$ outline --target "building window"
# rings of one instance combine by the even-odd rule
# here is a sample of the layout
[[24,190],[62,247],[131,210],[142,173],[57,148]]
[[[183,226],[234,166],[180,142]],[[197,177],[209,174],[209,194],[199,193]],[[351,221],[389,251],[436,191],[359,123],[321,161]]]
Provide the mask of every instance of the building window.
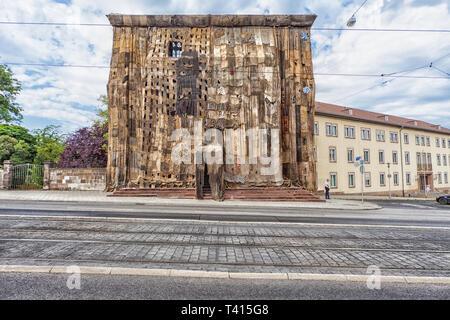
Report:
[[376,140],[379,141],[384,142],[385,140],[385,131],[383,130],[376,130]]
[[448,138],[447,143],[448,148],[450,148],[450,138],[449,140]]
[[398,133],[392,132],[390,132],[390,142],[393,143],[398,143]]
[[317,149],[315,145],[313,148],[313,153],[314,161],[317,161]]
[[419,137],[421,138],[421,145],[424,146],[425,146],[425,137],[423,136]]
[[354,150],[352,149],[347,149],[347,159],[349,163],[353,163],[354,161]]
[[384,156],[384,152],[385,151],[381,150],[379,152],[379,162],[380,164],[384,164],[385,161]]
[[438,183],[441,184],[442,184],[442,174],[440,173],[437,174],[438,178]]
[[409,185],[411,184],[411,175],[410,173],[406,173],[406,177],[405,175],[406,180],[406,184]]
[[336,147],[329,147],[329,161],[332,162],[336,162]]
[[385,173],[380,173],[380,186],[384,186],[386,185],[385,182]]
[[328,136],[332,136],[337,137],[337,124],[326,123],[326,135]]
[[337,188],[337,173],[330,173],[330,188]]
[[438,138],[436,138],[436,147],[440,147],[440,139]]
[[371,176],[370,172],[365,172],[364,174],[365,186],[367,187],[371,187]]
[[361,128],[361,139],[364,140],[369,140],[371,139],[370,134],[370,129],[366,128]]
[[415,138],[416,145],[420,145],[420,139],[418,135],[416,135]]
[[393,173],[393,182],[395,186],[398,186],[399,184],[399,177],[398,173],[394,172],[396,173]]
[[354,135],[355,128],[351,126],[345,126],[344,129],[344,133],[346,138],[355,138],[355,133]]
[[172,58],[178,58],[182,56],[182,44],[181,42],[177,42],[171,41],[173,42],[169,42],[169,57]]
[[437,154],[437,165],[440,166],[441,164],[441,158],[440,154]]
[[442,139],[442,147],[445,148],[446,148],[446,140],[444,139]]
[[426,138],[426,145],[429,146],[431,145],[430,141],[430,137],[428,135]]
[[392,160],[393,164],[398,164],[398,155],[397,151],[393,151],[392,154]]
[[417,159],[416,157],[417,165],[420,165],[421,163],[421,154],[420,153],[416,153],[416,155]]
[[448,173],[444,173],[444,183],[447,184],[448,184]]
[[447,166],[447,156],[446,155],[442,155],[442,159],[444,167],[445,166]]
[[410,164],[410,153],[407,151],[405,151],[405,164],[408,165]]
[[355,186],[355,174],[353,173],[349,173],[348,176],[348,184],[349,188],[354,188]]
[[363,152],[363,158],[365,163],[370,163],[370,151],[367,149],[366,148]]
[[319,126],[318,122],[315,122],[314,125],[314,134],[317,135],[319,134]]
[[409,136],[406,132],[404,135],[404,144],[409,144]]

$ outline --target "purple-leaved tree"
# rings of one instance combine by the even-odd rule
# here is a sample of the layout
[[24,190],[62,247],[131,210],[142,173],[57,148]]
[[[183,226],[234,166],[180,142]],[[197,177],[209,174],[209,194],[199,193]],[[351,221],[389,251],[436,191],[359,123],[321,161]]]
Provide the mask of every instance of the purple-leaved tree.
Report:
[[77,168],[106,167],[107,163],[107,154],[105,146],[105,136],[108,130],[107,125],[95,125],[89,128],[87,127],[80,129],[73,134],[67,139],[65,148],[60,157],[58,165],[59,167],[72,168]]

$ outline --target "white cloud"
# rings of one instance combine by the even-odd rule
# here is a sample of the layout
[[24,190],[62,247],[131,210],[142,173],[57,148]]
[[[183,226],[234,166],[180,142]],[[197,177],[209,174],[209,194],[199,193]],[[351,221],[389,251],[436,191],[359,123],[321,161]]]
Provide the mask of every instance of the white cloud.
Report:
[[[267,10],[272,14],[290,14],[313,13],[318,15],[315,27],[343,27],[348,19],[361,2],[320,0],[312,1],[284,0],[280,1],[258,0],[250,2],[241,0],[219,1],[179,0],[165,1],[74,0],[61,3],[48,0],[0,1],[0,21],[30,21],[100,23],[108,23],[105,15],[112,12],[134,14],[164,14],[185,13],[189,14],[224,13],[260,14]],[[335,31],[313,31],[315,72],[379,74],[400,71],[428,64],[435,59],[450,52],[449,33],[422,33]],[[317,76],[317,93],[316,100],[352,106],[380,112],[388,112],[396,115],[416,118],[450,127],[450,80],[396,79],[385,86],[374,86],[383,80],[374,78]],[[25,116],[38,116],[63,124],[65,130],[71,130],[89,124],[94,117],[98,95],[106,93],[108,69],[60,68],[34,68],[17,66],[12,68],[25,87],[19,99],[25,110]],[[0,61],[42,63],[60,63],[80,65],[109,65],[112,42],[112,29],[108,27],[71,27],[4,25],[0,28]],[[448,1],[400,0],[371,0],[358,12],[356,28],[437,29],[449,29],[450,9]],[[409,73],[407,75],[443,76],[438,71],[428,68]],[[440,61],[435,65],[448,72],[450,67],[450,56]]]

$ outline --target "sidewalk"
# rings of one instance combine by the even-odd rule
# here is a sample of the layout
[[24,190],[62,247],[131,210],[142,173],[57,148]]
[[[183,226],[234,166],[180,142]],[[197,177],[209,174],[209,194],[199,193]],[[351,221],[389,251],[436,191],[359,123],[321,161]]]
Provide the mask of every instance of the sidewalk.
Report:
[[[392,196],[390,199],[388,196],[364,195],[364,200],[381,201],[432,201],[436,201],[436,196],[432,195],[428,197],[406,197]],[[337,199],[346,200],[357,200],[361,201],[361,196],[360,194],[358,195],[333,195],[333,198]]]
[[227,201],[219,202],[211,200],[179,199],[169,199],[146,197],[107,197],[109,193],[98,191],[50,191],[38,190],[20,191],[0,190],[0,200],[37,201],[71,202],[122,203],[129,203],[152,204],[160,206],[168,206],[175,205],[182,206],[184,205],[202,207],[244,207],[303,208],[326,209],[355,210],[367,210],[382,209],[376,204],[368,202],[355,201],[347,199],[332,199],[325,202],[267,202],[245,201]]

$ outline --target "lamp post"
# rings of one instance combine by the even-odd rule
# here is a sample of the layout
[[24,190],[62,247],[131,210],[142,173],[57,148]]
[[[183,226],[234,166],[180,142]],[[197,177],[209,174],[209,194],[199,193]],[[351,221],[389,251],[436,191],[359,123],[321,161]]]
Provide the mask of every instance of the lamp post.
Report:
[[388,169],[388,177],[389,183],[388,181],[389,191],[389,199],[391,199],[391,177],[392,177],[390,173],[390,164],[388,161],[387,165]]
[[365,173],[364,163],[365,163],[361,156],[357,156],[359,157],[356,157],[355,166],[360,168],[361,176],[361,196],[362,204],[364,201],[364,171]]

